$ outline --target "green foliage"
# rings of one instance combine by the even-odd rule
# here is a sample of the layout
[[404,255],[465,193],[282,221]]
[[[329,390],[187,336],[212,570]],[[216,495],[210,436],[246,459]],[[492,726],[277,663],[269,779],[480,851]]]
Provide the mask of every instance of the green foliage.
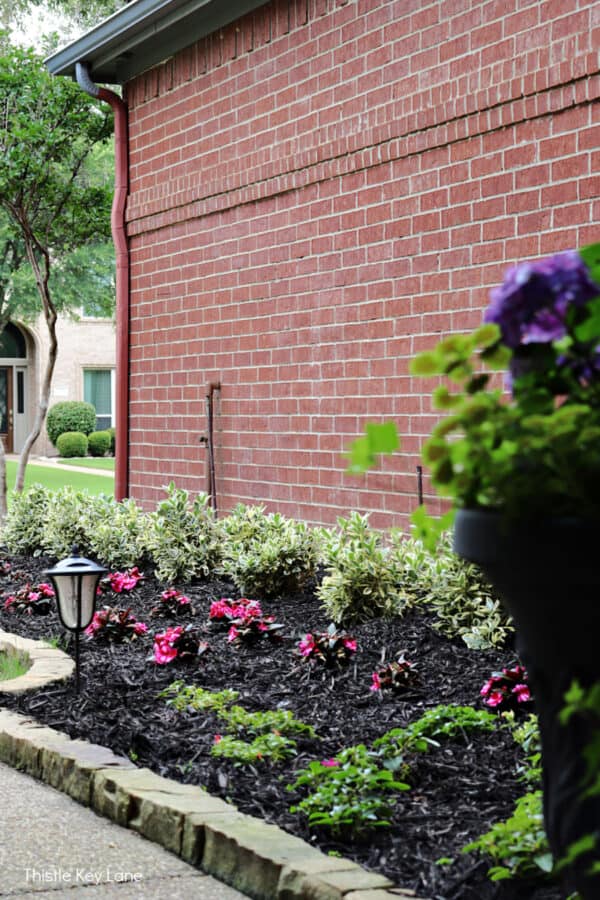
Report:
[[83,491],[77,491],[67,486],[51,494],[47,507],[42,539],[44,552],[59,559],[71,555],[72,546],[77,545],[81,556],[88,556],[92,550],[90,537],[98,521],[102,519],[111,500],[103,495],[93,496]]
[[239,694],[236,690],[226,689],[216,692],[211,691],[192,685],[187,685],[180,679],[171,684],[157,696],[166,700],[167,704],[180,712],[197,711],[211,711],[220,714],[237,699]]
[[434,628],[449,638],[461,637],[469,648],[478,650],[504,646],[508,638],[514,631],[511,618],[478,567],[464,560],[451,551],[447,535],[439,545],[437,558],[431,564],[427,572],[428,590],[425,599],[438,616]]
[[12,553],[38,556],[43,552],[46,517],[52,494],[48,489],[38,483],[23,491],[14,493],[7,514],[2,532],[2,539],[8,550]]
[[385,765],[394,770],[406,766],[406,755],[418,752],[426,752],[430,747],[439,745],[439,739],[453,739],[473,731],[492,731],[496,726],[498,717],[486,711],[467,706],[447,705],[439,705],[427,711],[416,721],[402,728],[395,728],[387,732],[374,742],[374,748],[377,754],[385,760]]
[[249,764],[259,761],[269,760],[273,762],[279,762],[296,754],[296,745],[294,741],[281,734],[271,732],[256,736],[251,742],[236,738],[232,735],[218,736],[211,749],[211,755],[233,760],[237,764]]
[[239,706],[233,706],[229,709],[220,711],[219,716],[227,723],[227,730],[233,733],[246,733],[250,735],[262,735],[274,732],[287,735],[315,737],[314,727],[295,719],[290,711],[281,709],[264,711],[250,712]]
[[111,455],[115,455],[116,433],[116,429],[113,427],[106,430],[110,437],[110,442],[109,451]]
[[[574,716],[586,722],[586,727],[591,730],[592,738],[583,750],[586,766],[586,774],[581,788],[585,790],[584,796],[600,794],[600,682],[596,682],[586,689],[575,679],[564,697],[565,704],[560,714],[560,723],[565,726]],[[600,863],[598,868],[600,872]]]
[[177,489],[172,482],[167,489],[167,498],[159,503],[156,511],[148,516],[146,543],[156,567],[157,578],[166,582],[188,581],[195,576],[207,576],[215,569],[220,557],[220,544],[214,514],[208,503],[208,495],[200,494],[191,502],[187,490]]
[[26,660],[26,657],[15,653],[8,653],[0,651],[0,681],[9,680],[16,678],[26,673],[30,666]]
[[238,696],[237,692],[230,689],[214,692],[186,684],[182,681],[175,681],[159,695],[171,706],[179,712],[208,711],[213,712],[223,724],[227,734],[217,734],[211,751],[212,755],[233,760],[236,764],[245,764],[268,760],[278,762],[296,754],[297,746],[292,737],[303,735],[312,738],[316,737],[313,727],[294,718],[290,711],[281,709],[251,712],[238,705],[232,705]]
[[99,501],[94,504],[95,521],[89,523],[87,529],[90,549],[94,556],[111,568],[126,568],[139,564],[147,554],[146,538],[148,529],[147,516],[131,498],[118,502],[108,496],[102,499],[103,507],[99,510]]
[[511,730],[513,739],[521,748],[525,756],[525,762],[516,768],[520,779],[532,787],[541,786],[542,778],[541,749],[541,739],[537,715],[531,713],[524,721],[517,723],[513,712],[505,712],[502,717]]
[[232,579],[242,594],[270,598],[299,591],[314,572],[318,556],[316,533],[303,523],[294,521],[279,514],[265,514],[264,507],[247,507],[239,504],[230,515],[222,521],[221,526],[226,537],[223,549],[223,569]]
[[321,531],[323,545],[322,554],[327,573],[318,589],[317,594],[328,617],[336,623],[362,621],[379,616],[399,614],[403,607],[403,596],[399,586],[399,574],[396,569],[394,556],[383,543],[382,536],[369,527],[368,517],[355,512],[348,519],[338,518],[338,531]]
[[[78,432],[88,435],[95,430],[96,422],[96,412],[92,404],[81,401],[63,401],[53,405],[48,412],[46,426],[48,436],[53,445],[57,446],[57,438],[65,432]],[[85,456],[87,450],[78,455]]]
[[111,443],[111,434],[105,430],[103,431],[95,431],[90,434],[88,440],[88,449],[91,456],[96,457],[103,457],[108,453]]
[[310,791],[309,795],[299,803],[291,808],[291,812],[302,812],[306,814],[310,825],[329,828],[334,834],[347,833],[359,835],[373,828],[388,826],[394,800],[389,795],[408,790],[408,785],[395,779],[391,771],[380,766],[375,756],[361,744],[341,751],[333,760],[322,762],[312,761],[306,769],[300,771],[295,782],[288,786],[288,790],[296,790],[301,787],[307,787]]
[[80,432],[72,431],[67,431],[58,436],[56,443],[56,447],[60,456],[65,458],[82,457],[87,454],[88,444],[88,439],[86,435]]
[[495,824],[490,830],[463,848],[463,852],[477,851],[491,858],[494,864],[488,871],[489,878],[494,881],[515,878],[537,878],[548,875],[552,871],[553,863],[543,825],[542,798],[541,789],[526,794],[517,801],[513,815],[506,820]]
[[365,435],[352,442],[348,456],[350,464],[347,471],[356,474],[361,473],[373,466],[376,454],[391,454],[400,447],[400,442],[395,424],[390,422],[380,424],[368,423],[365,427]]

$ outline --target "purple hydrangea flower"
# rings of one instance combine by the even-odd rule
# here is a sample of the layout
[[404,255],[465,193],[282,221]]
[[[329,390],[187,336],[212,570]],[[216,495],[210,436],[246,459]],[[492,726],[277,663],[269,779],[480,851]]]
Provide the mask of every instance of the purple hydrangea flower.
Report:
[[498,324],[501,329],[504,343],[513,349],[527,343],[550,343],[563,337],[566,333],[565,317],[571,303],[579,307],[600,294],[600,289],[592,282],[586,265],[576,251],[567,251],[533,263],[525,263],[512,268],[507,273],[503,284],[491,291],[489,307],[485,314],[485,321]]

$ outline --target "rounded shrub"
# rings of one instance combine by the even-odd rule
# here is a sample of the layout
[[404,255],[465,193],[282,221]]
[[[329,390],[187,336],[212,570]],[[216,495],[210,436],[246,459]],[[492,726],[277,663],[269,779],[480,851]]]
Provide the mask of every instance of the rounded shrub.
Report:
[[111,427],[105,431],[110,435],[110,444],[109,451],[111,455],[115,456],[115,441],[116,429],[113,427]]
[[96,429],[96,411],[92,404],[81,401],[63,401],[53,405],[48,412],[46,423],[48,436],[53,445],[57,447],[57,441],[59,436],[67,432],[79,432],[87,436]]
[[111,436],[108,431],[95,431],[90,434],[88,438],[88,450],[92,457],[104,457],[109,450],[111,442]]
[[88,439],[85,434],[78,432],[65,432],[57,438],[56,446],[60,456],[65,458],[80,457],[86,456],[88,448]]

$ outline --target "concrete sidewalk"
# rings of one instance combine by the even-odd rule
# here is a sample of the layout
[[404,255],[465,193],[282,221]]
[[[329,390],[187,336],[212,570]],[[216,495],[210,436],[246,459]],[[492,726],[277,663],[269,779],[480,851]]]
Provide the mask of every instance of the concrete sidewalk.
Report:
[[0,763],[0,796],[3,802],[0,817],[0,896],[31,898],[35,900],[70,900],[75,897],[90,899],[107,898],[157,900],[241,900],[244,895],[187,864],[157,845],[124,828],[118,826],[51,788]]

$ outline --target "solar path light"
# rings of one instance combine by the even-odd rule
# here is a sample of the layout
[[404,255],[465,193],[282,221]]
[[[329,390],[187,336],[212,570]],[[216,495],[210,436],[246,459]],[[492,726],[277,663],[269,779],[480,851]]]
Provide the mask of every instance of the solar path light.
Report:
[[60,561],[52,568],[43,573],[51,579],[55,590],[59,617],[63,627],[75,634],[76,693],[79,694],[80,686],[80,634],[91,622],[94,616],[97,586],[100,579],[108,570],[94,562],[80,556],[76,544],[71,550],[71,556]]

